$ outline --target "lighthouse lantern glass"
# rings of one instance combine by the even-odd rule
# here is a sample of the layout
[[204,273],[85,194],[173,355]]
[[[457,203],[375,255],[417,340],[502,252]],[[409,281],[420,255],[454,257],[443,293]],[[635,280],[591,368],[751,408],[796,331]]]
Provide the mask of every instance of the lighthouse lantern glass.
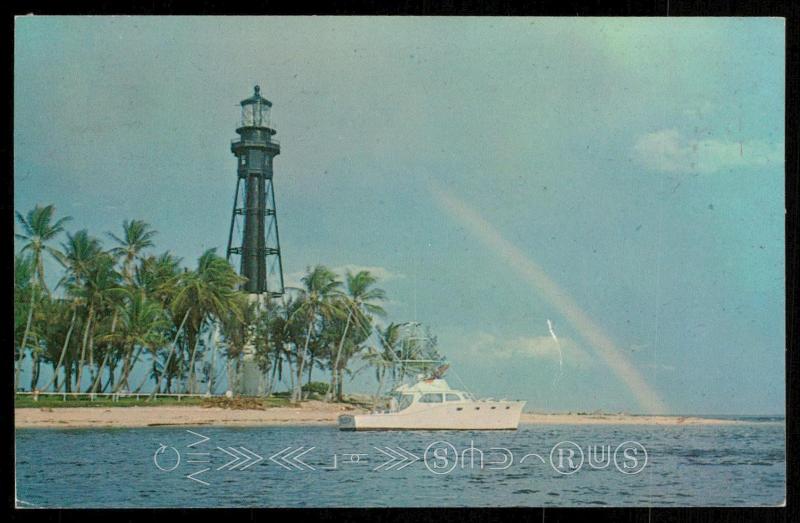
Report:
[[242,126],[249,127],[269,127],[270,107],[266,104],[259,100],[251,103],[247,103],[242,106]]

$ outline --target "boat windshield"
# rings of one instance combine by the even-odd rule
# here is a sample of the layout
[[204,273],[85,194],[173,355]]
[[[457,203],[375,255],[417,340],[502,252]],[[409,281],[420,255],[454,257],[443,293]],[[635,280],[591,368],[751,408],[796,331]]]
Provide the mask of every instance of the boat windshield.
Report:
[[391,397],[390,406],[390,411],[394,411],[394,412],[403,410],[407,408],[412,404],[413,400],[413,394],[396,394]]

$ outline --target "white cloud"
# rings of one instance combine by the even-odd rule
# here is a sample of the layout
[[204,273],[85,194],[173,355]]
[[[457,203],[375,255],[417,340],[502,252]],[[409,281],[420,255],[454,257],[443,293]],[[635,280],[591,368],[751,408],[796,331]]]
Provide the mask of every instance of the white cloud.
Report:
[[639,138],[634,146],[634,157],[644,166],[657,171],[676,173],[709,173],[738,168],[784,165],[784,144],[759,141],[728,141],[714,139],[692,140],[685,138],[677,129],[666,129],[647,134]]
[[525,358],[547,360],[557,364],[562,357],[564,365],[583,366],[590,361],[589,355],[570,338],[559,337],[561,354],[559,354],[559,344],[548,334],[532,336],[521,336],[503,340],[491,334],[484,332],[479,332],[472,336],[472,341],[466,348],[471,355],[480,355],[498,359],[512,359]]

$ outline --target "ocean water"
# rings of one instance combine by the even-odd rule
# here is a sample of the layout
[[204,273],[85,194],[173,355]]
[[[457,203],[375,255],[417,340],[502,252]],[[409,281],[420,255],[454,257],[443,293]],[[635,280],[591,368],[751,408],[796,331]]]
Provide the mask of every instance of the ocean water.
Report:
[[33,429],[16,431],[16,494],[19,507],[211,507],[550,506],[777,506],[785,500],[785,432],[783,419],[760,418],[735,426],[545,426],[523,425],[516,431],[490,432],[341,432],[332,427],[156,427],[141,429]]

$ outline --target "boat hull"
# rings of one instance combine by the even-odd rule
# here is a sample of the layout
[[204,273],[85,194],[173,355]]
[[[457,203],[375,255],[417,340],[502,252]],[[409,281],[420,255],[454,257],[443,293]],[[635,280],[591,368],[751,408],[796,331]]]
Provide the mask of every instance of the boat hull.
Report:
[[467,403],[426,406],[415,409],[411,408],[398,412],[365,414],[361,415],[343,415],[339,417],[339,429],[347,431],[386,430],[517,430],[522,410],[525,405],[525,401],[479,401]]

